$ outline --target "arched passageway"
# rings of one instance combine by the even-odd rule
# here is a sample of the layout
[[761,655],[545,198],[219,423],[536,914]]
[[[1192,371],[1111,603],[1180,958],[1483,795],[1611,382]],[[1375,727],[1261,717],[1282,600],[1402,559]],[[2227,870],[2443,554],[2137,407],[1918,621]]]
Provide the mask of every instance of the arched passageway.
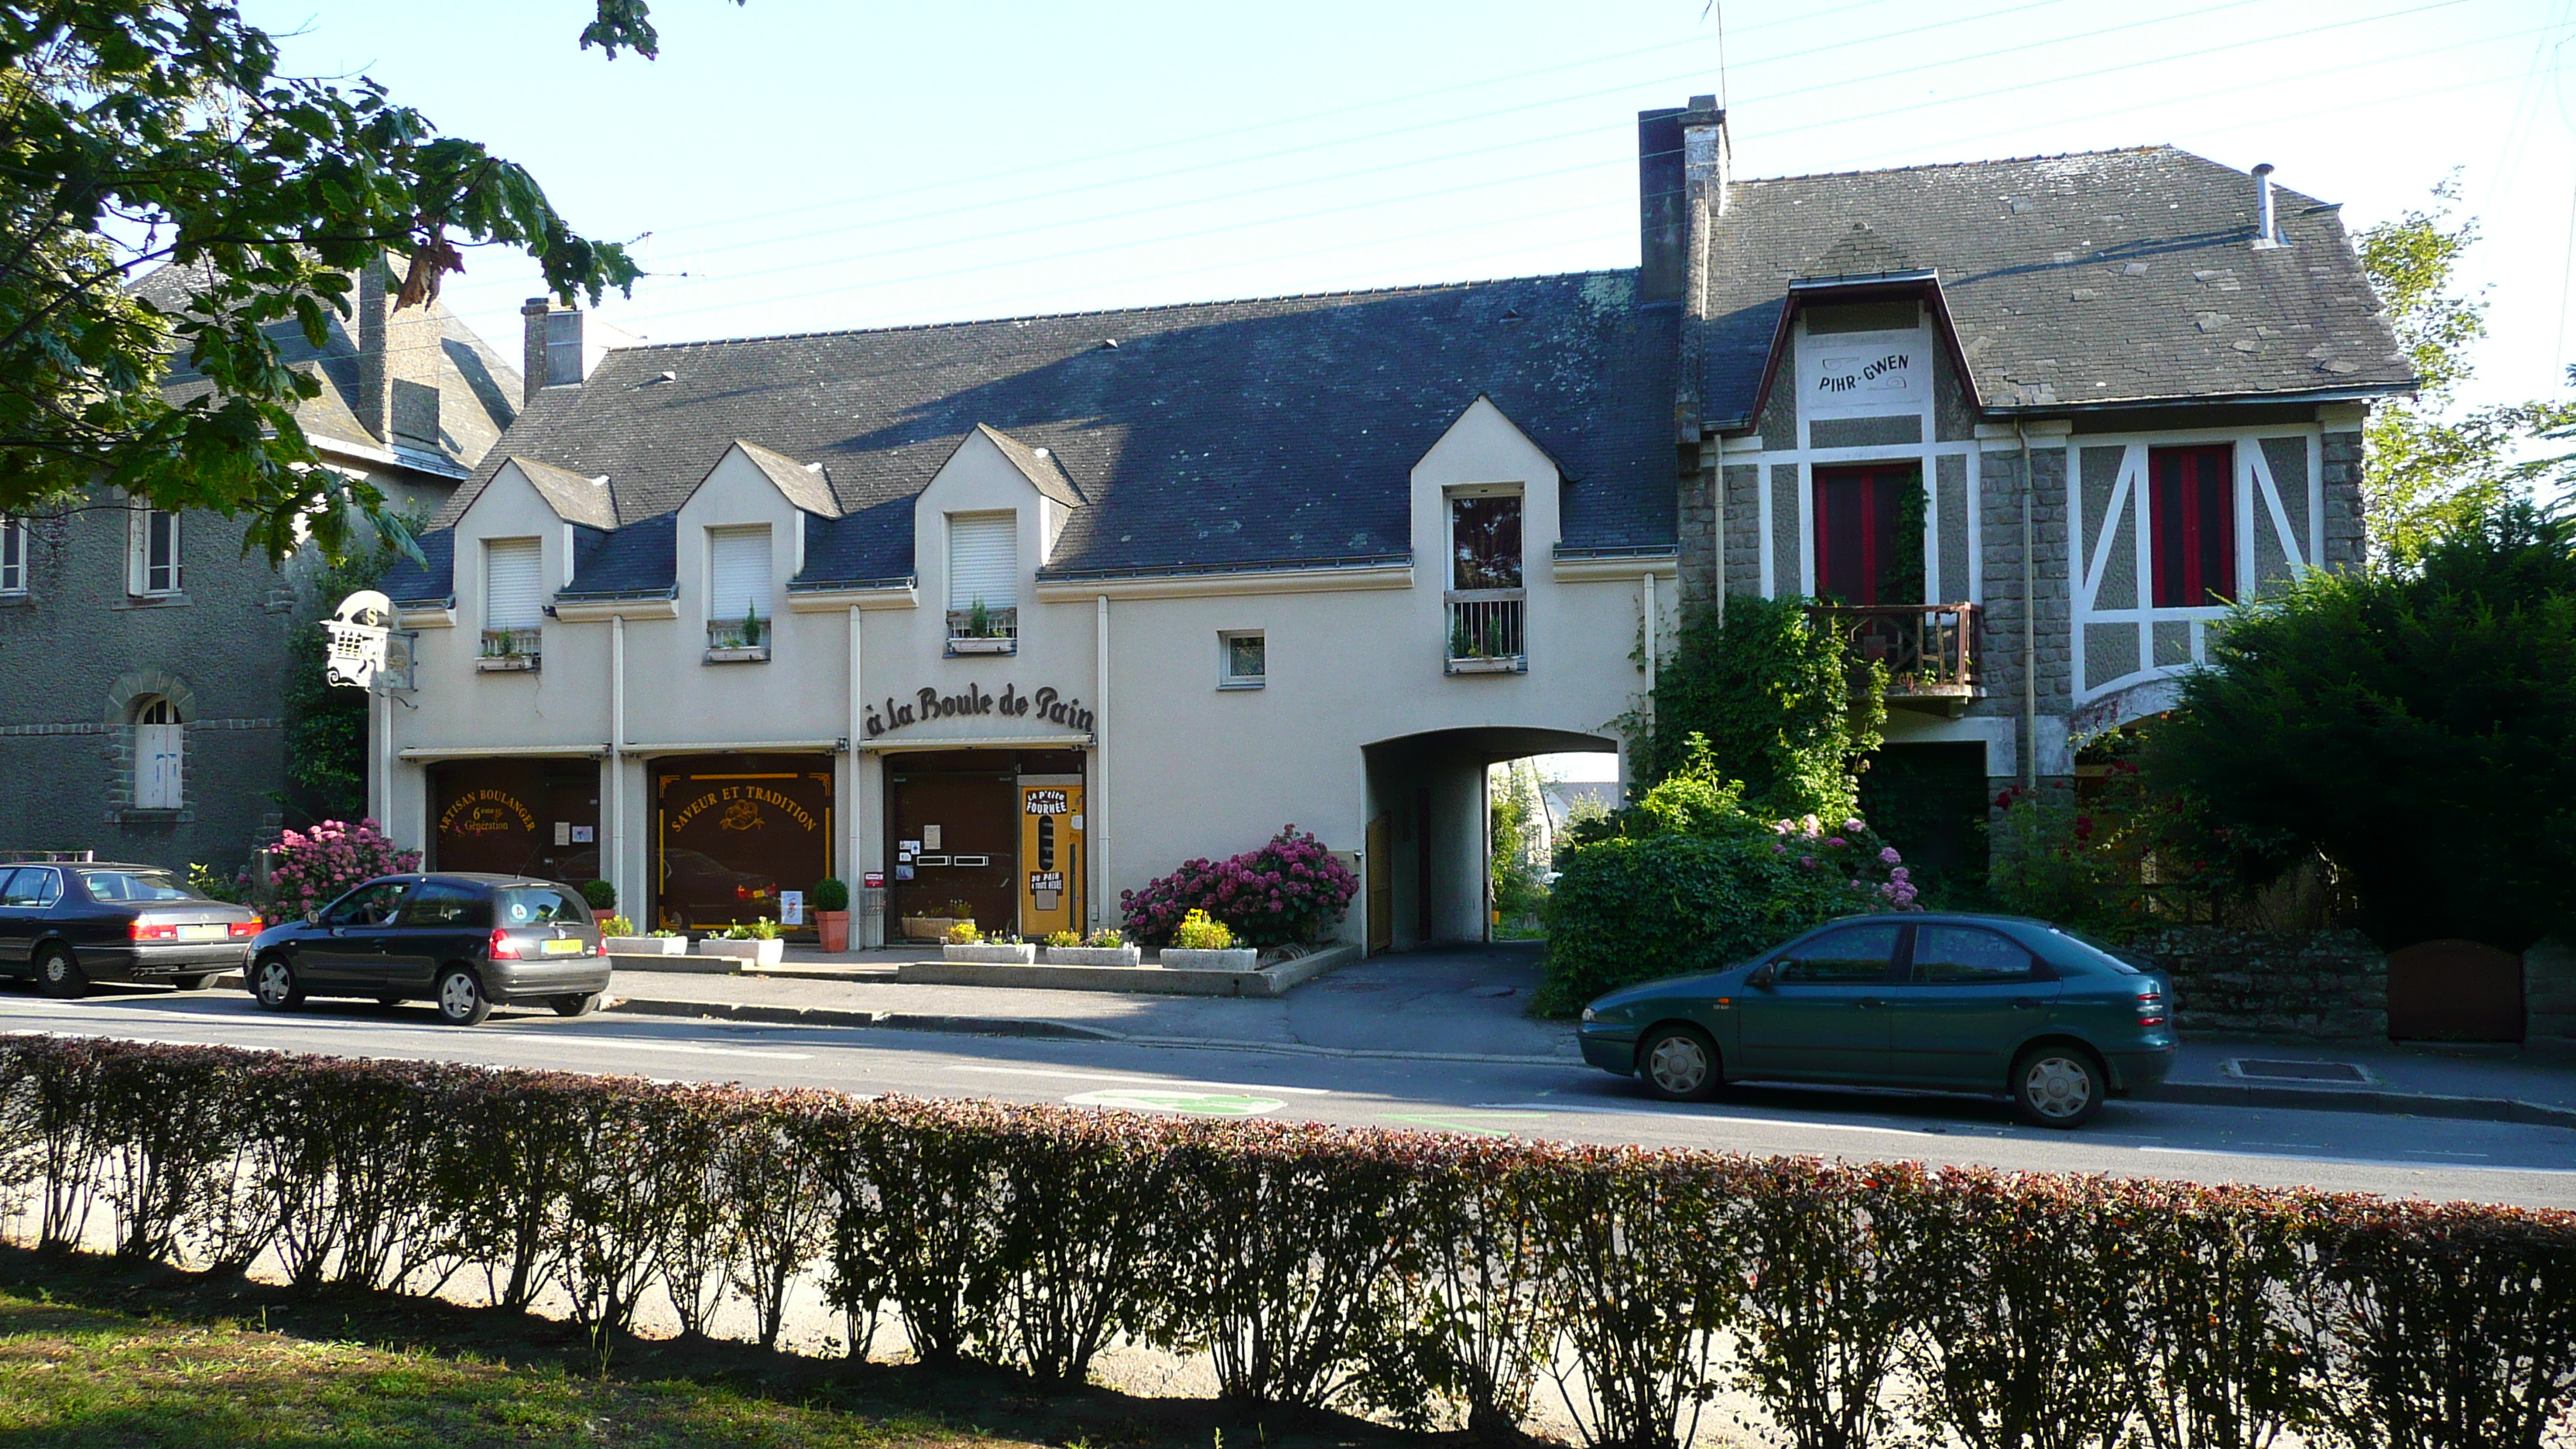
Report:
[[1434,731],[1386,739],[1364,746],[1369,807],[1363,881],[1368,949],[1373,952],[1489,938],[1491,923],[1487,770],[1498,762],[1537,755],[1620,751],[1615,738],[1581,732],[1531,727],[1478,727]]

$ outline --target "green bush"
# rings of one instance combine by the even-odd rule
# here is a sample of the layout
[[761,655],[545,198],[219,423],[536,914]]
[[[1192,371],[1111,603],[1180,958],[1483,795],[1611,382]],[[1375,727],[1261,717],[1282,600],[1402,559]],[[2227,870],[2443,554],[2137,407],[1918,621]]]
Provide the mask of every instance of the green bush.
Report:
[[2435,539],[2415,567],[2314,574],[2236,613],[2212,641],[2209,666],[2184,679],[2179,713],[2151,738],[2147,775],[2162,791],[2191,798],[2205,811],[2216,855],[2237,855],[2252,875],[2276,874],[2306,851],[2323,854],[2353,885],[2363,928],[2386,949],[2452,936],[2518,951],[2576,914],[2576,614],[2576,518],[2512,504]]
[[617,903],[617,894],[614,884],[604,879],[595,879],[583,883],[580,889],[587,904],[594,910],[613,910]]
[[1715,609],[1698,611],[1685,624],[1671,656],[1655,677],[1652,735],[1643,742],[1641,779],[1656,782],[1689,766],[1695,738],[1702,737],[1725,774],[1744,783],[1744,803],[1767,818],[1805,816],[1837,821],[1859,813],[1857,777],[1867,757],[1878,749],[1885,716],[1883,676],[1864,672],[1857,690],[1844,646],[1835,632],[1814,626],[1803,599],[1727,598],[1722,624]]
[[815,883],[807,893],[808,905],[812,910],[820,912],[845,912],[849,906],[849,890],[846,883],[836,878],[826,878]]
[[1746,812],[1742,784],[1722,777],[1705,742],[1695,738],[1683,765],[1629,807],[1586,829],[1566,853],[1547,903],[1548,975],[1533,1004],[1544,1014],[1568,1016],[1605,991],[1640,981],[1722,967],[1840,915],[1913,906],[1916,894],[1901,856],[1854,817],[1831,826],[1813,816],[1768,822]]
[[483,1293],[512,1309],[559,1297],[604,1351],[643,1302],[669,1298],[693,1333],[739,1305],[775,1345],[790,1285],[816,1271],[863,1358],[890,1310],[922,1358],[1000,1364],[1048,1384],[1082,1384],[1100,1347],[1122,1337],[1210,1355],[1222,1394],[1249,1403],[1375,1407],[1420,1425],[1462,1416],[1481,1430],[1519,1429],[1539,1375],[1559,1377],[1592,1449],[1680,1449],[1717,1393],[1738,1389],[1784,1442],[1803,1446],[2264,1445],[2540,1449],[2576,1406],[2576,1213],[2170,1182],[1437,1136],[1264,1120],[1170,1119],[1060,1107],[774,1092],[431,1062],[355,1061],[103,1039],[0,1037],[0,1199],[46,1248],[72,1250],[105,1211],[119,1252],[141,1262],[236,1271],[269,1257],[299,1289]]

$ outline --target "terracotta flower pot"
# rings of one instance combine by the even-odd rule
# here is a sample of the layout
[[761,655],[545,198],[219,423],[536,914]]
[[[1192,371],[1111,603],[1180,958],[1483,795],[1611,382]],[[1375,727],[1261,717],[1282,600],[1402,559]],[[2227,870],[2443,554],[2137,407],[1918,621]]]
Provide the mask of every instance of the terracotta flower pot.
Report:
[[845,951],[848,946],[849,913],[845,911],[818,911],[812,913],[818,931],[820,948],[825,952],[834,953]]

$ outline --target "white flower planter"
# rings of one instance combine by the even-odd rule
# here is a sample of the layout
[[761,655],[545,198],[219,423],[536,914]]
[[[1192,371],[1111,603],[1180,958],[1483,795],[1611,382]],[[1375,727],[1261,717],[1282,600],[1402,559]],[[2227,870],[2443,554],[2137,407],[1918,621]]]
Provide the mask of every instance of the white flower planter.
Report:
[[1256,969],[1258,953],[1254,948],[1233,948],[1218,950],[1197,950],[1168,947],[1160,953],[1159,964],[1168,969],[1247,972]]
[[1034,964],[1036,947],[1026,943],[1015,945],[989,943],[972,945],[947,944],[942,946],[943,958],[948,961],[993,964]]
[[604,937],[603,947],[608,955],[687,955],[689,944],[686,937],[677,935],[668,937]]
[[1141,950],[1134,945],[1114,947],[1045,947],[1045,963],[1052,965],[1102,967],[1138,967],[1141,962]]
[[709,938],[698,942],[696,954],[704,956],[721,956],[737,958],[751,965],[774,966],[783,961],[784,939],[752,940]]

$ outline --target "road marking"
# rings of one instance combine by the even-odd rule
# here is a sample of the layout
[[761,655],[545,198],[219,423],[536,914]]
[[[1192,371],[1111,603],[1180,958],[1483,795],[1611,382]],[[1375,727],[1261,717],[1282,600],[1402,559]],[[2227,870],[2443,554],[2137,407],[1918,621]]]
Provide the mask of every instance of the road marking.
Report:
[[757,1049],[713,1047],[687,1043],[667,1043],[581,1038],[585,1043],[606,1050],[627,1049],[650,1052],[654,1051],[700,1055],[794,1061],[812,1060],[810,1054]]
[[973,1064],[950,1064],[955,1071],[1125,1084],[1148,1088],[1194,1088],[1307,1096],[1332,1095],[1328,1089],[1290,1087],[1265,1084],[1180,1080],[1166,1078],[1122,1075],[1109,1072],[1030,1068]]
[[1144,1111],[1232,1117],[1248,1116],[1281,1109],[1286,1104],[1278,1099],[1231,1093],[1199,1093],[1131,1090],[1103,1090],[1072,1095],[1065,1099],[1069,1104]]

